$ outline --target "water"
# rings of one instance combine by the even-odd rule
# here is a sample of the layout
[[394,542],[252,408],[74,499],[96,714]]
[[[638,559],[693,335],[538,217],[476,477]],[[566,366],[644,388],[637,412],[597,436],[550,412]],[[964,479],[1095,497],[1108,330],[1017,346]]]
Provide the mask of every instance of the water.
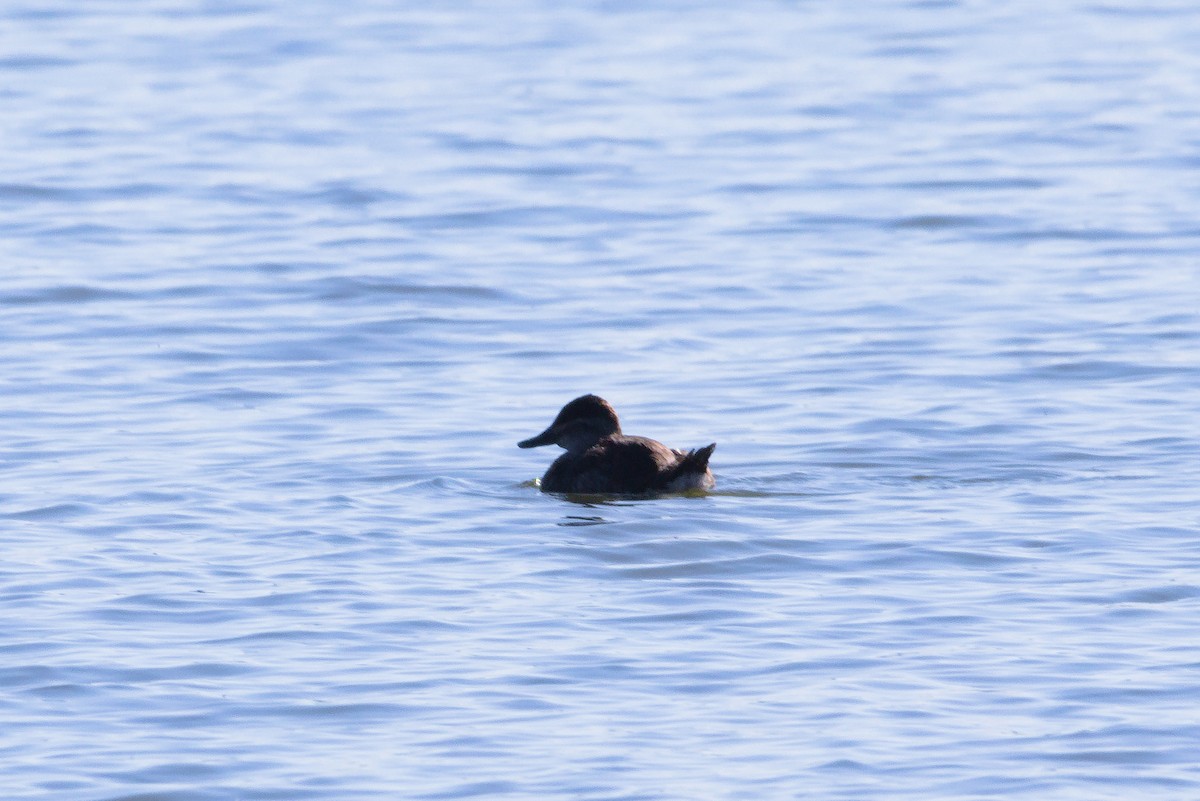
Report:
[[[1200,130],[1200,15],[1188,4],[889,2],[861,4],[498,4],[262,3],[16,3],[3,10],[0,286],[0,604],[0,773],[6,799],[107,800],[572,798],[577,799],[1179,799],[1200,795],[1200,560],[1197,556],[1200,342],[1196,151]],[[609,397],[631,431],[687,448],[716,440],[717,491],[706,497],[582,505],[539,494],[531,485],[555,454],[515,448],[576,394]]]

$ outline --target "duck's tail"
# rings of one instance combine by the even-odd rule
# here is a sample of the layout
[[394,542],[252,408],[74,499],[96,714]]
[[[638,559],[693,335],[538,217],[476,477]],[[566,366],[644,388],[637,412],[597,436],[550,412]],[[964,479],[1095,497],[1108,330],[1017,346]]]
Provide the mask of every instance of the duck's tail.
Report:
[[702,473],[708,470],[708,463],[710,458],[716,447],[715,441],[707,446],[690,451],[679,461],[679,473]]
[[708,462],[716,446],[716,442],[707,446],[690,451],[683,455],[676,464],[671,472],[670,478],[665,482],[669,491],[683,491],[697,489],[704,490],[711,489],[714,483],[709,470]]

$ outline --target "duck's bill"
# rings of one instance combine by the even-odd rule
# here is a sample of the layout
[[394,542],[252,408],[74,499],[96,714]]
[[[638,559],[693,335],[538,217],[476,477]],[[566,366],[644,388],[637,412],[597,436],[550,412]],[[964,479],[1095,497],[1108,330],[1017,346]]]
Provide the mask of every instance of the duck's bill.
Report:
[[540,434],[517,443],[519,448],[530,448],[553,444],[555,441],[555,434],[552,428],[548,428]]

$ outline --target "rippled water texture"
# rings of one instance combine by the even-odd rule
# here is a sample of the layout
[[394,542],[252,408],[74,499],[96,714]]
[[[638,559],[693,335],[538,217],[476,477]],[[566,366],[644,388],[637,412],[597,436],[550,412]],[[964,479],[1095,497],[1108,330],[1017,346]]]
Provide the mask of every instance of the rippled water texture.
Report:
[[[567,3],[96,2],[8,4],[1,12],[0,369],[0,784],[9,800],[448,799],[1169,799],[1200,798],[1200,469],[1200,195],[1200,15],[1190,3]],[[608,397],[630,431],[685,448],[716,441],[717,490],[705,497],[575,504],[532,487],[555,453],[515,448],[584,391]]]

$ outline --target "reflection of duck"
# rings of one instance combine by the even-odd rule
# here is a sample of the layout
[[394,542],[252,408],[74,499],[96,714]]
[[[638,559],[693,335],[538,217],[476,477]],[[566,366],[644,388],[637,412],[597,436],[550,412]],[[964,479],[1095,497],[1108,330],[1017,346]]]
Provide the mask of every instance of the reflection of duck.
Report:
[[713,488],[715,481],[707,464],[716,443],[688,452],[672,449],[652,439],[622,435],[616,412],[608,402],[597,396],[588,394],[569,402],[545,431],[517,444],[524,449],[554,443],[567,450],[551,464],[540,482],[543,492],[594,494],[647,494]]

